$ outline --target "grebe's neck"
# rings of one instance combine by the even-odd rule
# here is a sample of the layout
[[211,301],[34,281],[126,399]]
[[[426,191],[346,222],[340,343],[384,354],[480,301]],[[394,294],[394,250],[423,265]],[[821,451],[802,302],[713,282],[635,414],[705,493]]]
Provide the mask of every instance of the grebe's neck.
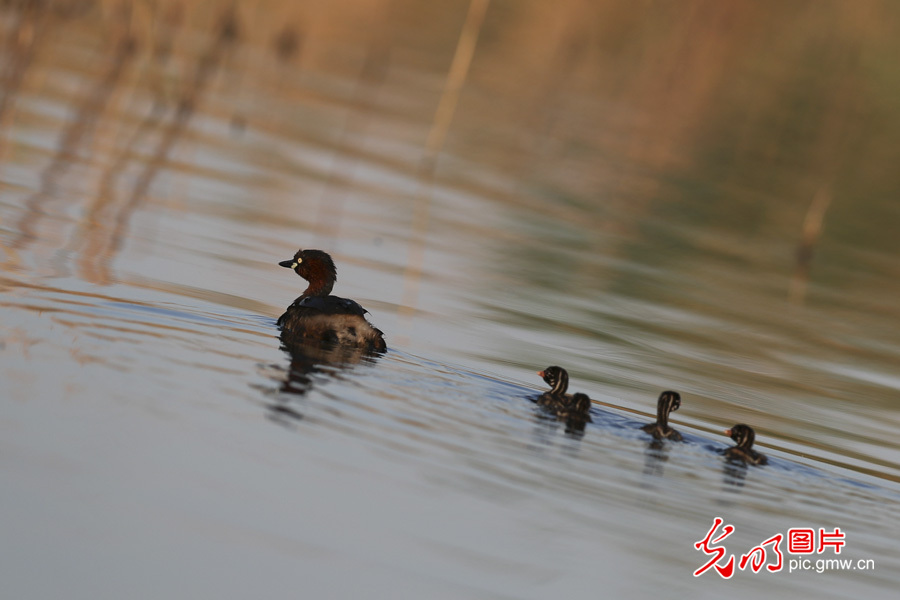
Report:
[[334,286],[336,279],[336,272],[334,265],[320,260],[308,260],[306,266],[306,272],[302,275],[310,283],[302,295],[304,297],[312,297],[316,296],[321,297],[328,296],[331,292]]
[[752,429],[748,429],[741,431],[742,434],[736,444],[743,449],[749,451],[751,451],[753,445],[755,440],[755,434]]
[[557,379],[555,384],[551,390],[551,394],[556,395],[564,395],[567,391],[569,380],[568,373],[564,370],[560,368]]
[[675,392],[663,392],[658,399],[658,408],[657,412],[658,424],[663,427],[667,427],[667,423],[669,414],[680,406],[680,397]]

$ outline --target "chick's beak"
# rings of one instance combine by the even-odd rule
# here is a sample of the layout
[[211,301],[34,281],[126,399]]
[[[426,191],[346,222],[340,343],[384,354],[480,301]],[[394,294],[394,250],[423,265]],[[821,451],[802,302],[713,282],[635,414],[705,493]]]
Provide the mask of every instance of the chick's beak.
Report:
[[541,377],[543,378],[545,374],[544,375],[544,371],[538,371],[537,374]]
[[294,268],[298,265],[297,264],[293,259],[290,260],[282,261],[278,263],[281,266],[287,268]]
[[724,431],[725,435],[730,436],[731,436],[732,432],[732,430],[730,429],[728,429]]

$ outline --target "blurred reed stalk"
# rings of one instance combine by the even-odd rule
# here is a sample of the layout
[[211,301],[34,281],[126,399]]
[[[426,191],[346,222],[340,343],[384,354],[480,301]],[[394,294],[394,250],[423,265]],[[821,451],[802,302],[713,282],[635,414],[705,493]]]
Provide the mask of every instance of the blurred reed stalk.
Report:
[[469,72],[486,11],[490,0],[471,0],[465,22],[462,28],[454,55],[426,142],[423,156],[419,166],[419,183],[412,225],[412,235],[407,264],[404,274],[404,289],[399,314],[401,320],[407,322],[415,314],[424,259],[424,253],[429,219],[432,187],[437,158],[443,147],[457,107],[461,91]]
[[791,282],[789,294],[790,300],[793,304],[802,304],[805,299],[814,250],[822,232],[824,217],[831,202],[831,194],[828,188],[822,187],[814,196],[806,214],[802,228],[801,239],[796,252],[796,266],[794,276]]
[[22,201],[25,208],[16,226],[18,233],[12,244],[13,249],[22,250],[37,239],[38,226],[47,214],[47,206],[51,203],[66,199],[66,195],[62,190],[61,181],[84,156],[93,156],[96,152],[97,129],[113,103],[114,92],[126,77],[133,64],[137,49],[136,42],[130,31],[131,5],[123,4],[113,17],[113,32],[109,50],[109,63],[103,73],[91,86],[74,108],[68,123],[60,133],[52,160],[41,173],[39,189]]
[[389,7],[386,3],[376,3],[371,7],[369,37],[367,41],[366,59],[359,72],[348,113],[337,137],[335,157],[324,186],[323,194],[319,202],[315,226],[317,246],[328,245],[333,246],[338,239],[347,186],[354,178],[354,168],[360,160],[349,149],[354,148],[353,138],[363,134],[371,118],[377,95],[385,80],[389,69],[392,46],[389,33],[390,28]]

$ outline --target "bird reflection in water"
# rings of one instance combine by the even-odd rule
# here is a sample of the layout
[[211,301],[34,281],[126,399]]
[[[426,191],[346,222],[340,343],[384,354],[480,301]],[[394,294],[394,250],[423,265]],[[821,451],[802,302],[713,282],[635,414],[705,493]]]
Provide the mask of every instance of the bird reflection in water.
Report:
[[748,468],[745,463],[726,460],[723,467],[723,483],[727,486],[731,486],[731,488],[740,488],[744,486]]
[[352,370],[360,365],[372,364],[384,353],[365,350],[358,347],[342,345],[336,342],[304,343],[288,340],[282,336],[282,348],[289,357],[290,361],[286,369],[278,367],[278,375],[273,376],[279,383],[278,387],[270,390],[273,400],[265,405],[272,420],[284,424],[288,424],[302,420],[304,416],[299,406],[303,397],[316,386],[324,383],[329,379],[338,377],[340,373]]
[[[570,419],[562,418],[542,407],[535,407],[534,418],[533,443],[529,445],[529,449],[536,453],[541,454],[555,447],[564,454],[570,456],[577,456],[586,428],[586,421],[582,419]],[[560,436],[560,428],[564,432],[564,436]],[[528,399],[533,401],[534,397]]]
[[644,474],[652,476],[663,476],[664,465],[669,459],[669,444],[667,444],[661,439],[654,438],[648,444],[644,453],[645,460],[644,467]]
[[[564,431],[567,436],[573,439],[579,440],[583,438],[587,423],[592,421],[590,416],[586,411],[570,412],[562,408],[541,405],[536,412],[536,421],[548,432],[557,430],[560,424],[564,424]],[[587,398],[587,402],[591,401],[585,394],[578,394]]]

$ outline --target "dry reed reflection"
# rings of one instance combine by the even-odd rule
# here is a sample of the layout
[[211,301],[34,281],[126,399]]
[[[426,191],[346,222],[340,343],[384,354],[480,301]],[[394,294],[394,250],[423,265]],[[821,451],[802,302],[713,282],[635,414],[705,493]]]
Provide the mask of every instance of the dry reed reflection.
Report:
[[[531,185],[540,177],[551,196],[591,195],[600,190],[609,208],[625,204],[635,216],[657,209],[645,203],[652,195],[671,196],[652,175],[597,161],[597,173],[572,176],[567,153],[579,145],[678,177],[697,168],[710,170],[720,188],[776,185],[778,164],[786,152],[797,153],[838,202],[854,170],[876,173],[867,156],[886,166],[897,155],[886,143],[898,123],[879,128],[878,103],[866,95],[866,78],[886,77],[876,66],[868,69],[862,36],[883,36],[899,17],[885,6],[821,5],[777,9],[752,3],[725,4],[700,0],[664,9],[617,2],[565,2],[560,6],[471,0],[451,3],[433,10],[463,17],[416,166],[420,179],[415,193],[402,306],[404,319],[415,315],[424,254],[437,162],[452,129],[459,140],[473,135],[471,115],[480,112],[490,122],[506,112],[517,129],[508,141],[502,136],[470,158],[507,166],[515,174],[512,198],[493,196],[501,202],[518,202],[536,209],[571,212],[571,218],[625,233],[634,227],[633,221],[610,222],[597,207],[567,207],[534,195]],[[0,109],[0,131],[10,128],[16,100],[42,52],[54,47],[61,31],[98,19],[112,34],[105,43],[108,64],[70,114],[54,155],[43,170],[41,189],[25,200],[10,247],[19,252],[32,242],[51,202],[57,203],[60,182],[84,154],[98,154],[91,144],[95,128],[137,97],[118,98],[148,85],[155,105],[131,133],[116,132],[127,141],[114,152],[67,248],[81,247],[78,260],[83,276],[98,283],[110,280],[109,267],[126,237],[132,215],[139,209],[178,141],[186,135],[192,114],[242,33],[242,44],[263,44],[279,62],[306,73],[316,69],[336,41],[350,38],[362,48],[355,88],[346,97],[347,106],[314,220],[317,239],[335,239],[340,229],[345,183],[352,178],[360,155],[352,148],[381,108],[379,96],[392,93],[393,54],[402,43],[399,25],[424,8],[401,2],[361,2],[351,22],[337,9],[265,1],[265,11],[221,3],[211,14],[174,0],[149,3],[41,2],[6,3],[2,6],[5,32]],[[159,134],[155,149],[123,199],[112,198],[118,182],[149,135]],[[776,130],[791,126],[778,106],[784,100],[810,106],[798,124],[809,140],[778,142]],[[795,81],[789,74],[822,48],[816,31],[830,28],[830,42],[824,46],[831,70]],[[198,26],[209,31],[213,41],[199,56],[193,75],[174,76],[192,50],[183,33]],[[760,34],[779,18],[794,18],[801,25],[762,43]],[[233,126],[278,127],[279,122],[235,111]],[[242,89],[266,88],[261,74],[242,73]],[[288,100],[298,91],[279,79],[273,88]],[[755,78],[764,81],[741,96],[735,85]],[[754,72],[748,61],[773,61],[764,73]],[[800,302],[806,286],[794,283],[789,296]],[[771,166],[777,171],[769,184],[757,175]],[[486,31],[492,42],[479,49],[478,38]],[[786,190],[800,204],[805,190]],[[0,152],[8,154],[10,139],[3,135]],[[800,260],[797,282],[809,274]],[[595,102],[584,105],[578,96],[587,93]],[[716,139],[717,131],[729,131],[730,140]],[[610,136],[611,129],[631,133]],[[714,151],[724,143],[728,152]]]
[[102,263],[109,264],[122,246],[131,216],[144,201],[152,183],[167,159],[174,145],[182,136],[198,104],[203,98],[210,79],[216,72],[230,46],[236,42],[239,31],[235,13],[229,10],[222,14],[215,36],[208,49],[200,58],[192,79],[181,95],[169,124],[163,131],[161,138],[152,156],[137,179],[132,192],[116,216],[106,252],[101,259]]
[[414,315],[417,307],[420,281],[422,274],[437,158],[444,146],[445,140],[457,108],[461,91],[469,72],[486,11],[490,0],[471,0],[442,92],[425,144],[418,170],[418,190],[414,197],[415,203],[407,263],[404,278],[404,288],[400,314],[407,326]]
[[392,45],[391,24],[389,20],[388,2],[377,2],[369,7],[372,27],[368,29],[364,61],[360,68],[354,89],[350,96],[348,113],[336,137],[337,150],[334,154],[332,165],[327,174],[317,212],[315,242],[317,246],[327,245],[338,238],[346,188],[339,183],[353,181],[355,167],[360,163],[355,153],[355,139],[366,136],[366,127],[375,112],[375,101],[389,70]]
[[790,297],[791,301],[796,304],[802,304],[805,298],[814,250],[822,231],[825,214],[831,201],[831,195],[826,189],[820,189],[814,196],[804,219],[800,242],[796,254],[796,267],[793,279],[791,280]]
[[135,53],[135,41],[127,31],[128,5],[124,5],[125,9],[121,11],[114,29],[116,36],[112,44],[112,61],[107,70],[97,81],[82,103],[75,109],[69,124],[59,139],[57,152],[42,174],[40,190],[24,200],[25,209],[16,227],[17,236],[12,240],[12,247],[19,251],[35,240],[36,236],[35,230],[39,222],[46,213],[45,204],[52,201],[59,201],[64,194],[60,190],[61,179],[80,160],[79,153],[89,154],[94,131],[106,110],[112,94],[123,77]]

